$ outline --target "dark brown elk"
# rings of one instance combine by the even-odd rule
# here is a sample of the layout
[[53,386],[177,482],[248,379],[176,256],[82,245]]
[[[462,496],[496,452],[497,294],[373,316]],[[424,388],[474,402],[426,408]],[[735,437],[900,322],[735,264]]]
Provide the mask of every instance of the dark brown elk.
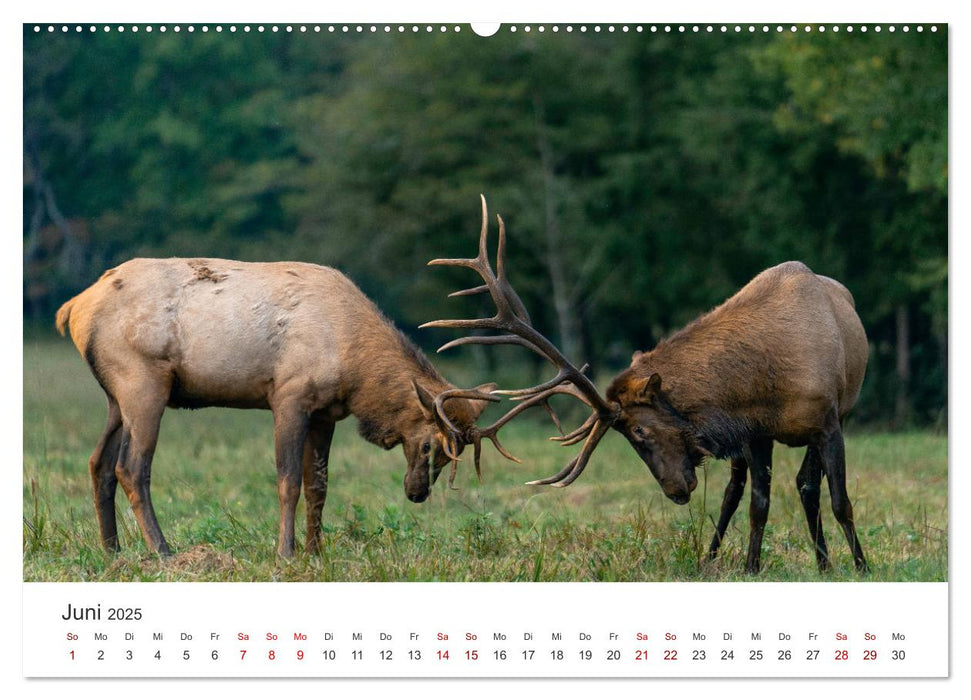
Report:
[[[134,259],[104,273],[95,284],[60,307],[55,322],[62,335],[68,326],[73,341],[107,395],[108,422],[89,462],[102,543],[110,552],[119,548],[114,501],[117,484],[121,482],[149,548],[163,555],[171,551],[160,529],[150,497],[150,471],[164,408],[197,408],[209,406],[270,409],[273,413],[280,520],[278,554],[285,557],[294,553],[294,516],[302,482],[307,503],[306,548],[309,553],[319,547],[321,514],[326,494],[329,452],[336,422],[352,414],[357,417],[362,437],[388,450],[401,443],[408,464],[403,487],[410,501],[423,502],[444,465],[460,453],[465,445],[493,435],[474,426],[495,385],[482,385],[469,400],[441,377],[424,356],[347,277],[333,269],[305,263],[247,263],[216,259]],[[442,395],[455,399],[441,416],[435,405]]]
[[492,273],[486,250],[486,206],[482,199],[483,218],[478,257],[470,260],[433,260],[428,264],[465,266],[477,270],[486,284],[456,294],[490,293],[499,311],[490,319],[434,321],[425,326],[500,331],[502,336],[466,336],[443,347],[472,343],[524,345],[550,361],[559,371],[551,381],[532,388],[504,393],[525,401],[516,410],[546,402],[554,393],[574,394],[594,409],[579,429],[556,439],[567,445],[585,441],[579,454],[558,474],[531,484],[570,485],[582,472],[601,438],[612,427],[626,438],[673,502],[685,505],[697,484],[696,469],[706,457],[731,460],[731,473],[709,554],[713,559],[741,499],[747,476],[751,474],[750,534],[746,569],[753,573],[759,570],[762,538],[769,508],[773,442],[808,447],[796,481],[821,571],[830,566],[820,515],[820,483],[826,475],[833,511],[849,543],[858,570],[868,569],[855,529],[852,507],[846,489],[843,420],[858,398],[867,362],[868,343],[849,291],[837,281],[814,273],[801,262],[787,262],[763,271],[726,302],[659,343],[652,351],[635,353],[630,367],[614,378],[603,398],[583,371],[568,362],[556,347],[533,328],[520,300],[508,282],[504,268],[505,230],[500,217],[497,274]]

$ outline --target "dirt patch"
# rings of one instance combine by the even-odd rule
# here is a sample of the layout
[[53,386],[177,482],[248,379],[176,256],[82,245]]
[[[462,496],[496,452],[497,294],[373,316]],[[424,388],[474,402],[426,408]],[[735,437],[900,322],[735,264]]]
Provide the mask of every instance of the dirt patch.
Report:
[[232,554],[204,545],[197,545],[187,550],[178,552],[170,557],[160,557],[154,554],[138,556],[118,556],[109,565],[104,573],[104,580],[115,581],[137,580],[146,576],[153,580],[161,575],[161,580],[226,580],[233,580],[237,570],[237,563]]
[[224,273],[220,273],[213,270],[199,260],[189,260],[188,264],[195,274],[196,280],[209,281],[215,283],[221,282],[228,276]]
[[218,571],[232,571],[235,566],[234,558],[225,552],[214,549],[206,545],[196,545],[190,549],[176,554],[163,562],[164,567],[170,569],[177,569],[181,571],[199,573],[206,573]]

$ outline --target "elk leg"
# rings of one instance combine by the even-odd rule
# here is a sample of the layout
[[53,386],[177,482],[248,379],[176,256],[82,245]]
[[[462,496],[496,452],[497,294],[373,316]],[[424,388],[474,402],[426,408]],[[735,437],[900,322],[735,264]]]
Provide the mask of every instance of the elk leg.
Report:
[[731,469],[730,480],[726,487],[721,508],[720,516],[716,528],[716,533],[711,542],[708,555],[709,561],[714,559],[730,522],[737,509],[744,491],[747,475],[748,466],[744,458],[736,458],[731,460]]
[[121,434],[115,473],[126,493],[145,540],[151,550],[163,556],[171,555],[172,551],[165,540],[155,514],[150,495],[151,468],[161,420],[169,394],[167,387],[163,390],[158,387],[132,386],[126,392],[126,399],[119,398],[122,420]]
[[105,429],[89,460],[89,469],[93,485],[95,510],[103,546],[108,552],[117,552],[119,548],[115,507],[115,496],[117,485],[117,479],[114,468],[117,461],[120,443],[120,428],[122,423],[120,410],[115,399],[108,394],[108,413]]
[[868,566],[856,533],[851,502],[847,494],[845,478],[845,453],[842,432],[837,428],[824,438],[821,450],[822,459],[828,483],[834,515],[842,528],[854,557],[854,562],[858,571],[863,572],[868,571]]
[[304,445],[308,430],[308,415],[296,407],[274,408],[274,429],[277,475],[277,486],[281,512],[277,552],[279,557],[288,558],[293,556],[295,549],[295,531],[294,526],[296,507],[300,495],[304,449]]
[[321,513],[325,502],[327,487],[329,453],[335,426],[335,421],[315,416],[311,419],[304,448],[303,459],[303,485],[306,504],[306,542],[305,547],[308,554],[319,551],[321,527]]
[[828,551],[820,515],[820,487],[822,475],[822,460],[818,449],[814,446],[810,445],[807,450],[801,467],[796,479],[797,488],[806,516],[811,537],[814,545],[818,567],[820,571],[825,571],[829,566]]
[[752,441],[746,453],[746,460],[749,464],[751,475],[750,528],[750,535],[746,567],[747,573],[753,574],[759,572],[762,539],[770,505],[771,465],[773,443],[771,439],[761,439]]

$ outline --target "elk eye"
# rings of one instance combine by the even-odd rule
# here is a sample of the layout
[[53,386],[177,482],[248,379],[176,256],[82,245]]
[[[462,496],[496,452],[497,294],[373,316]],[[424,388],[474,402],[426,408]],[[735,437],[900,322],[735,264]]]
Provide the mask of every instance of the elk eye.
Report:
[[426,441],[422,446],[422,450],[423,454],[428,454],[430,451],[431,447],[430,443]]
[[646,435],[643,429],[639,426],[636,426],[633,431],[637,437],[642,438]]

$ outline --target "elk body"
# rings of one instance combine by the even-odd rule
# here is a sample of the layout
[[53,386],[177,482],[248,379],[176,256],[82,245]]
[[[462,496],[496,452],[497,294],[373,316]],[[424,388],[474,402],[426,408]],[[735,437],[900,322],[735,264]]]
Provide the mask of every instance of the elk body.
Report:
[[868,343],[849,291],[836,281],[816,274],[800,262],[786,262],[762,272],[725,303],[658,344],[651,352],[636,353],[630,367],[612,380],[606,398],[622,407],[617,426],[649,467],[667,496],[677,503],[686,503],[697,483],[695,469],[705,456],[731,460],[731,472],[709,554],[714,557],[742,495],[748,473],[751,477],[750,528],[747,568],[752,573],[759,569],[762,538],[769,508],[773,442],[807,449],[796,482],[821,570],[828,567],[828,554],[820,517],[821,476],[826,475],[833,512],[849,543],[857,568],[864,571],[867,565],[855,531],[852,506],[846,490],[843,420],[858,398],[867,362]]
[[291,556],[294,551],[294,516],[302,482],[306,500],[307,551],[318,549],[322,508],[326,494],[329,451],[336,421],[355,415],[363,438],[388,450],[401,443],[406,458],[405,493],[414,502],[424,501],[443,466],[477,435],[474,424],[495,385],[479,387],[480,400],[458,398],[449,404],[448,421],[462,427],[462,436],[443,445],[445,429],[434,405],[440,393],[458,390],[443,379],[422,354],[349,279],[333,269],[305,263],[243,263],[224,259],[134,259],[106,272],[96,283],[61,307],[55,320],[62,335],[68,326],[73,341],[108,397],[107,425],[89,461],[102,544],[109,550],[119,549],[114,502],[117,484],[121,482],[149,548],[162,554],[171,553],[152,509],[149,475],[164,408],[197,408],[209,406],[270,409],[273,413],[278,496],[280,505],[279,556]]
[[551,381],[528,389],[502,392],[523,401],[496,425],[531,405],[546,405],[553,394],[571,394],[593,407],[593,413],[578,429],[555,439],[568,446],[583,441],[581,452],[556,476],[529,483],[567,486],[579,477],[604,434],[613,427],[627,439],[661,485],[665,494],[678,504],[687,503],[698,482],[694,471],[706,456],[731,460],[731,473],[709,554],[714,557],[742,496],[747,477],[751,473],[750,534],[746,570],[759,570],[762,538],[769,508],[773,442],[808,447],[796,481],[820,569],[828,568],[829,559],[820,516],[820,484],[826,475],[834,514],[848,540],[858,570],[868,568],[856,532],[846,483],[842,421],[858,398],[867,362],[868,343],[849,291],[835,280],[815,274],[801,262],[786,262],[762,272],[726,302],[658,344],[652,351],[635,353],[630,367],[614,378],[604,398],[581,369],[569,363],[556,347],[532,327],[525,309],[504,274],[505,229],[500,217],[497,272],[493,274],[486,251],[487,215],[483,197],[479,253],[476,259],[435,260],[428,264],[469,267],[479,272],[486,284],[456,294],[490,293],[498,310],[490,319],[433,321],[425,326],[501,331],[501,336],[470,335],[447,344],[518,344],[537,352],[560,370]]

